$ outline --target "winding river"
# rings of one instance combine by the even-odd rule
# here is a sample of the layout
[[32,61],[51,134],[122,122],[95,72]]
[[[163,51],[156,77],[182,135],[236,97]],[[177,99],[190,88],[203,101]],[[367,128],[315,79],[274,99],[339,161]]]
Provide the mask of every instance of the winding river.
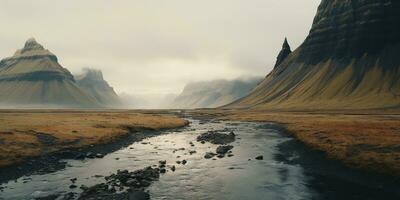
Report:
[[[333,161],[327,161],[320,153],[309,150],[287,135],[283,133],[272,124],[263,123],[213,121],[202,121],[190,119],[191,125],[178,131],[168,131],[164,134],[133,143],[129,146],[108,154],[102,158],[79,160],[64,160],[68,163],[66,168],[53,173],[38,175],[25,176],[2,185],[3,189],[0,194],[0,199],[6,200],[33,199],[51,195],[73,192],[78,194],[83,191],[79,187],[71,189],[71,179],[76,178],[76,186],[82,185],[91,186],[104,181],[104,176],[114,173],[119,169],[126,169],[131,171],[158,164],[159,160],[167,160],[167,166],[175,166],[177,170],[173,171],[168,168],[167,173],[161,175],[160,179],[152,184],[148,189],[152,199],[162,200],[167,199],[235,199],[239,200],[246,199],[298,200],[303,199],[381,199],[399,199],[400,195],[394,182],[385,178],[364,175],[364,173],[349,169]],[[196,142],[196,136],[211,130],[234,131],[237,140],[233,142],[232,157],[209,159],[203,158],[206,152],[215,151],[218,145]],[[263,160],[255,160],[258,155],[263,155]],[[186,159],[187,164],[178,164],[178,162]]]

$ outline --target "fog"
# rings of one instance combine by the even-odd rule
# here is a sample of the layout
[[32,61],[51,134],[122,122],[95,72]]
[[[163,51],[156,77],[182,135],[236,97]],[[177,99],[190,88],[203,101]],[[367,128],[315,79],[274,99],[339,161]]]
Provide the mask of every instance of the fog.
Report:
[[177,94],[181,92],[186,83],[196,81],[205,81],[217,79],[232,79],[244,76],[263,76],[271,70],[285,37],[287,37],[293,49],[303,42],[309,30],[320,0],[254,0],[250,1],[240,0],[203,0],[199,1],[181,0],[87,0],[83,1],[73,0],[64,1],[44,0],[27,1],[11,0],[0,0],[0,23],[2,27],[0,34],[0,58],[11,56],[30,37],[34,37],[38,42],[58,56],[59,62],[73,73],[80,73],[83,68],[88,67],[102,70],[105,78],[119,94],[144,96]]

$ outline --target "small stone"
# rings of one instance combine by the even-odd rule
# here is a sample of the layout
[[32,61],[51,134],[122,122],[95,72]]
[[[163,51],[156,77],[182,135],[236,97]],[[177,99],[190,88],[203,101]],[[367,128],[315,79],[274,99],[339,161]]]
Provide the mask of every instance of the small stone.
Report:
[[182,160],[182,164],[184,165],[188,162],[186,160]]
[[80,189],[85,191],[86,189],[87,191],[88,187],[84,185],[82,185],[81,184]]
[[216,153],[221,154],[225,154],[233,148],[233,146],[231,145],[225,145],[217,147],[216,152]]
[[263,156],[261,155],[259,156],[258,156],[254,159],[259,160],[263,160]]
[[77,186],[73,184],[68,187],[71,189],[77,188]]
[[176,168],[174,164],[171,168],[171,169],[173,172],[177,169]]
[[97,158],[103,158],[105,156],[102,154],[98,153],[94,156]]
[[213,158],[216,154],[212,152],[207,152],[204,157],[205,159],[209,159]]

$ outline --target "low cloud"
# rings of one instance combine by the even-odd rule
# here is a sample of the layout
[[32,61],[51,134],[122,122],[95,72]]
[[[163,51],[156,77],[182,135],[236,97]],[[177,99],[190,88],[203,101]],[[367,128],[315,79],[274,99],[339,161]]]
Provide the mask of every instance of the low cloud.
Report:
[[3,28],[1,34],[0,57],[10,56],[23,45],[26,39],[33,36],[43,45],[57,55],[61,64],[74,73],[79,73],[83,67],[92,67],[103,71],[105,79],[120,93],[138,94],[155,93],[179,93],[187,82],[217,79],[230,79],[242,76],[264,75],[272,68],[285,36],[289,37],[289,41],[295,48],[304,40],[310,28],[319,0],[300,1],[286,0],[256,0],[252,1],[238,0],[206,0],[198,1],[176,0],[124,0],[112,2],[108,0],[62,1],[45,0],[31,1],[22,1],[6,0],[0,2],[0,22]]

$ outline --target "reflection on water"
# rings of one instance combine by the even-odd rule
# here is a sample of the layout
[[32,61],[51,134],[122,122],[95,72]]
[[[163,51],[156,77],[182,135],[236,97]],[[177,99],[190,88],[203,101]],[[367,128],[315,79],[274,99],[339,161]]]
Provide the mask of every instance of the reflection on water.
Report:
[[[176,165],[175,173],[170,170],[148,189],[153,199],[289,199],[308,199],[311,194],[304,185],[305,178],[303,175],[301,167],[293,165],[288,165],[274,160],[274,155],[278,144],[289,139],[273,130],[264,128],[256,123],[237,123],[231,124],[227,122],[209,123],[201,124],[197,121],[193,120],[190,127],[181,132],[175,132],[147,139],[110,154],[101,159],[91,159],[82,161],[76,160],[67,160],[68,164],[66,169],[54,173],[20,178],[16,182],[10,181],[0,196],[4,199],[31,199],[56,193],[80,192],[80,188],[70,189],[71,183],[70,179],[77,178],[76,185],[93,185],[104,181],[103,176],[109,175],[119,169],[137,170],[150,165],[156,165],[159,160],[167,160],[167,166]],[[217,146],[209,143],[203,144],[196,142],[196,136],[209,130],[221,130],[226,128],[232,129],[238,138],[234,143],[233,156],[214,160],[210,159],[204,159],[204,153],[215,150]],[[257,155],[263,155],[265,160],[254,160]],[[176,161],[188,160],[186,165],[177,164]],[[194,142],[194,146],[190,146],[190,142]],[[197,153],[190,154],[193,149]]]
[[[340,187],[340,181],[332,185],[326,184],[320,187],[315,187],[315,181],[330,180],[324,179],[315,180],[312,172],[319,167],[309,168],[299,162],[289,162],[293,160],[313,159],[303,153],[301,159],[296,152],[301,148],[291,146],[294,151],[284,155],[284,159],[278,159],[276,155],[282,155],[281,146],[293,140],[262,123],[239,123],[219,122],[201,123],[193,119],[191,125],[179,132],[173,132],[134,143],[130,146],[109,154],[103,158],[80,161],[76,160],[67,160],[68,164],[66,169],[51,174],[22,177],[16,181],[10,181],[0,195],[0,199],[31,199],[57,193],[64,193],[71,192],[80,193],[79,185],[90,186],[104,181],[104,176],[114,173],[119,169],[136,170],[148,166],[157,165],[160,160],[167,160],[167,173],[161,176],[160,180],[152,184],[148,189],[152,199],[264,199],[278,200],[283,199],[326,199],[325,190],[320,189],[327,186]],[[202,144],[196,141],[196,137],[200,134],[210,130],[224,130],[234,130],[237,137],[236,141],[232,143],[234,156],[214,159],[203,159],[206,152],[215,151],[217,146],[209,143]],[[76,184],[78,188],[70,189],[71,178],[77,178]],[[329,195],[345,197],[348,191],[340,193]],[[253,158],[262,154],[265,160],[257,160]],[[329,166],[324,166],[325,170],[335,172],[335,168],[329,169]],[[176,163],[183,160],[188,160],[185,165]],[[176,171],[169,170],[172,165],[176,166]],[[359,186],[345,185],[350,188]],[[193,142],[194,146],[189,143]],[[333,175],[329,177],[337,177]]]

